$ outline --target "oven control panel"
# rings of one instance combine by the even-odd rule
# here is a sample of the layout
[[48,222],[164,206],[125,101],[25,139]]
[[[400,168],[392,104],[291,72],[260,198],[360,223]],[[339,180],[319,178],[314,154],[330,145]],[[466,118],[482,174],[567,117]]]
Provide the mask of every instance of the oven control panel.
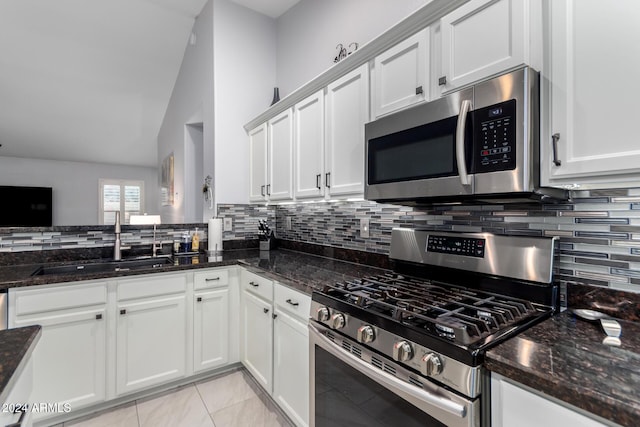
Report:
[[448,236],[428,235],[426,252],[433,252],[469,256],[480,258],[484,258],[486,242],[486,239]]

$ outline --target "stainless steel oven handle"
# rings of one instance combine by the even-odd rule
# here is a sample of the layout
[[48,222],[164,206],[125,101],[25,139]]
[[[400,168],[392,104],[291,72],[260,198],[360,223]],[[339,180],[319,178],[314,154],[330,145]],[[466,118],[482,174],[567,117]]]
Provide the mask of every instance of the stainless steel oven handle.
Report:
[[419,389],[395,377],[378,370],[360,359],[342,350],[318,331],[310,323],[309,328],[310,333],[314,334],[314,338],[321,346],[325,350],[345,363],[393,391],[398,391],[425,402],[460,418],[466,417],[466,407],[447,399]]
[[466,166],[465,136],[467,116],[471,107],[471,100],[463,100],[460,107],[460,112],[458,116],[456,135],[456,155],[459,178],[462,185],[470,185],[470,181]]

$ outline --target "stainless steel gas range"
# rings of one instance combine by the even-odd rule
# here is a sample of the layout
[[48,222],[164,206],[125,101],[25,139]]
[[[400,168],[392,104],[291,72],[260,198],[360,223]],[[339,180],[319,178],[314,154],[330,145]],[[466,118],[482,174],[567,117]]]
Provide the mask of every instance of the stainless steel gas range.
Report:
[[312,426],[420,426],[477,427],[490,425],[490,382],[482,361],[486,350],[551,315],[558,307],[558,289],[552,281],[554,238],[519,236],[502,236],[485,233],[455,233],[399,228],[393,229],[390,256],[394,261],[394,272],[335,284],[312,293],[310,332],[311,403],[310,416]]

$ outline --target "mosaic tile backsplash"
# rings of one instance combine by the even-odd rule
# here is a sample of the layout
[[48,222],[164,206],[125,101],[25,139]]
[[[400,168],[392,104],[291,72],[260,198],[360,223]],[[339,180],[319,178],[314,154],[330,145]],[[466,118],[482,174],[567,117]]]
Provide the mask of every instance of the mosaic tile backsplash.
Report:
[[[640,189],[583,192],[574,196],[571,202],[548,205],[524,204],[449,206],[439,206],[418,208],[361,201],[357,202],[307,203],[272,206],[258,205],[218,205],[218,217],[232,218],[233,230],[223,232],[223,241],[255,240],[258,235],[258,220],[263,219],[277,232],[277,238],[388,255],[392,228],[400,226],[420,226],[435,230],[478,232],[483,231],[501,234],[552,236],[559,237],[559,255],[555,270],[556,278],[571,283],[582,283],[640,292]],[[109,227],[55,227],[39,231],[23,232],[0,228],[0,252],[28,251],[85,247],[107,247],[113,245],[113,233]],[[203,230],[202,240],[206,240],[206,224],[165,225],[157,233],[162,242],[171,242],[186,230],[192,231],[196,226]],[[125,245],[150,245],[153,231],[149,228],[123,230],[122,238]],[[370,236],[364,239],[360,234],[360,219],[369,220]],[[291,229],[286,229],[287,217],[291,222]]]

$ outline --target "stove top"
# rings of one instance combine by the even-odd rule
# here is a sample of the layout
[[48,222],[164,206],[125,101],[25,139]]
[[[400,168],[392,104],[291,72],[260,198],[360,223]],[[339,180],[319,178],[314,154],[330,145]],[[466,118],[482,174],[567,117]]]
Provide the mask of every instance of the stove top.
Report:
[[542,310],[528,301],[443,283],[438,283],[393,273],[328,285],[321,291],[325,295],[395,321],[422,331],[426,334],[439,337],[459,345],[469,345],[497,332],[521,323],[524,319],[538,316]]

